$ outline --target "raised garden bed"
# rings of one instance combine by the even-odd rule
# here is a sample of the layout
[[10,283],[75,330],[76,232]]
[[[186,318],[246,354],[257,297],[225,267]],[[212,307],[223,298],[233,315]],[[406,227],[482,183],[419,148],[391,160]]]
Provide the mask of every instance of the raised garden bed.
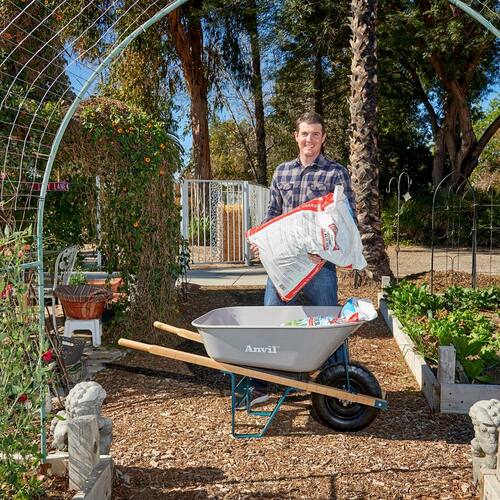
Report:
[[[436,348],[437,356],[436,362],[431,367],[424,357],[418,352],[426,348],[422,344],[418,347],[406,332],[400,321],[390,309],[385,298],[380,293],[379,298],[380,312],[392,333],[405,360],[426,399],[433,410],[445,413],[452,413],[467,414],[471,406],[477,401],[500,397],[500,385],[496,383],[456,383],[456,373],[465,373],[457,357],[454,346],[440,346]],[[479,372],[477,366],[468,366],[469,373],[477,373],[477,381],[486,378],[484,374]],[[430,335],[423,342],[437,342]],[[469,358],[475,361],[481,356],[472,354]],[[463,352],[463,346],[459,345]],[[425,319],[421,320],[425,323]]]

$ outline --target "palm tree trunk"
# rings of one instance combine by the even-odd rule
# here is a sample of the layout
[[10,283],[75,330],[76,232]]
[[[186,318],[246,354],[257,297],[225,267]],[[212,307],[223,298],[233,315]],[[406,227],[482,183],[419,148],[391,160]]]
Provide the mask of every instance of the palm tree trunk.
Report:
[[350,111],[351,119],[350,142],[350,167],[355,194],[359,228],[364,248],[365,257],[368,263],[367,273],[370,278],[377,279],[384,275],[391,275],[388,257],[382,236],[379,192],[378,147],[376,129],[377,105],[377,75],[376,28],[377,0],[351,0],[352,16],[351,25],[352,33],[351,44],[352,54]]

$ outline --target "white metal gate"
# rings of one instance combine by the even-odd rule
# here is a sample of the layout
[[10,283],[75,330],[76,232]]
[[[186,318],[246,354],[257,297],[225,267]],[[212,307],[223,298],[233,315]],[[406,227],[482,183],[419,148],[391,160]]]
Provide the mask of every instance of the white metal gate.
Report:
[[191,254],[191,262],[196,264],[209,263],[250,263],[250,249],[245,237],[246,232],[249,228],[260,224],[265,216],[269,201],[269,189],[265,187],[246,181],[202,180],[183,180],[181,187],[182,224],[181,229],[183,237],[188,240]]

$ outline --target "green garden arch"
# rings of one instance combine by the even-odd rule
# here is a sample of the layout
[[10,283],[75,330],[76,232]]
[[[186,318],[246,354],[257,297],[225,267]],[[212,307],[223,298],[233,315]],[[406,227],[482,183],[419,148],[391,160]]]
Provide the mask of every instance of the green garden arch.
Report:
[[[0,79],[3,79],[0,96],[0,142],[3,155],[0,165],[0,219],[2,227],[8,222],[15,229],[29,222],[35,225],[36,260],[22,265],[26,269],[36,269],[38,278],[39,316],[39,334],[42,339],[45,330],[43,252],[43,222],[45,202],[51,173],[61,141],[72,117],[98,77],[118,58],[130,43],[149,28],[189,0],[176,0],[161,8],[154,2],[144,8],[140,8],[140,0],[136,0],[124,11],[129,14],[134,8],[139,11],[135,16],[135,22],[126,28],[123,33],[113,32],[116,23],[110,24],[108,36],[115,39],[101,57],[99,63],[90,68],[73,48],[78,41],[79,36],[74,39],[72,46],[54,47],[65,27],[83,13],[91,2],[56,31],[49,26],[51,18],[59,16],[58,12],[67,2],[43,2],[39,0],[23,1],[24,5],[20,7],[10,0],[6,0],[0,7],[0,12],[8,22],[0,30]],[[62,106],[69,97],[72,101],[59,124],[57,113],[46,106],[53,99]],[[69,86],[64,90],[60,90],[61,80],[75,78],[79,88],[72,93]],[[42,407],[41,453],[46,457],[46,443],[43,423],[45,416]],[[97,11],[99,16],[84,30],[82,34],[107,15],[109,8]],[[20,89],[24,83],[28,88],[24,95]],[[31,81],[24,75],[32,70]],[[54,134],[51,129],[54,123],[58,126]],[[87,71],[87,75],[77,74],[83,69]],[[60,65],[62,59],[65,63],[61,71]],[[118,22],[124,14],[116,16]]]
[[[86,2],[80,11],[65,18],[62,14],[70,2],[66,0],[4,0],[0,4],[0,18],[8,20],[0,30],[0,153],[0,221],[4,224],[9,213],[15,224],[22,225],[29,221],[36,225],[36,260],[25,264],[26,268],[36,269],[38,277],[39,313],[39,335],[44,336],[43,218],[46,197],[53,166],[62,138],[78,106],[91,91],[94,83],[138,36],[188,0],[176,0],[162,7],[155,1],[112,2],[103,6],[96,0]],[[104,34],[106,49],[92,64],[75,48],[85,33],[110,20],[110,13],[115,16]],[[499,39],[500,31],[481,14],[460,0],[448,0],[472,16]],[[61,44],[60,38],[69,26],[87,16],[91,11],[95,13],[89,24],[81,28],[83,32]],[[125,28],[118,22],[127,14],[132,20]],[[63,117],[57,114],[53,101],[66,110]],[[42,453],[46,449],[42,435]]]

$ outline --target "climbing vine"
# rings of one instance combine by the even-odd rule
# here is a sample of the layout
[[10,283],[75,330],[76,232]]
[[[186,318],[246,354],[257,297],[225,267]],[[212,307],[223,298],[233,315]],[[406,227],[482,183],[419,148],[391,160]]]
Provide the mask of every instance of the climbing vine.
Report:
[[[180,210],[175,198],[175,175],[179,171],[181,147],[175,137],[168,132],[165,124],[145,112],[125,105],[119,101],[105,98],[96,98],[83,103],[67,132],[57,166],[65,175],[100,179],[101,233],[95,241],[102,253],[105,270],[109,272],[119,271],[124,279],[127,296],[128,321],[120,324],[120,335],[124,333],[123,328],[133,331],[136,338],[138,332],[152,332],[151,321],[170,315],[175,307],[174,284],[182,269],[179,253],[182,243],[180,232]],[[96,191],[87,189],[83,194],[86,200],[86,208],[95,214]]]
[[30,246],[27,242],[30,238],[30,231],[13,232],[6,225],[0,233],[0,405],[2,409],[0,413],[0,497],[20,500],[34,498],[41,493],[41,483],[37,478],[36,471],[41,459],[40,448],[40,406],[44,404],[48,377],[51,369],[52,353],[44,342],[40,342],[38,330],[38,307],[34,301],[34,290],[30,284],[30,275],[20,267],[29,259]]

